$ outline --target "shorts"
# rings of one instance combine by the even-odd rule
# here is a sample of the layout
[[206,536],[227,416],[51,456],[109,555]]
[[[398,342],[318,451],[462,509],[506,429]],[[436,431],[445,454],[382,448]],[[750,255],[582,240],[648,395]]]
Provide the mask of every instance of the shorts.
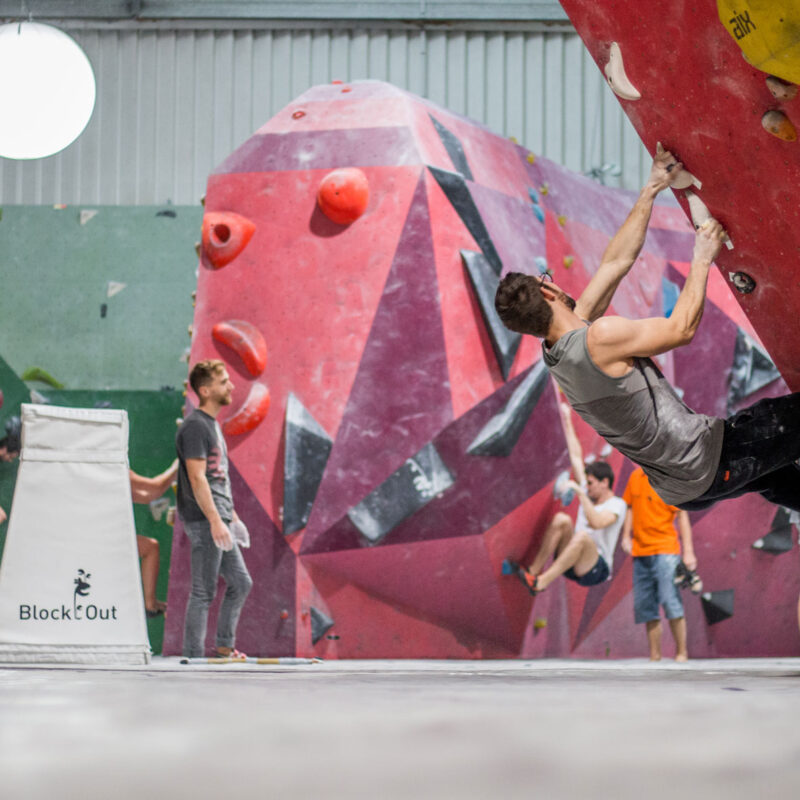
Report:
[[599,557],[590,571],[581,576],[576,575],[573,569],[571,568],[564,572],[564,577],[577,583],[578,585],[586,587],[597,585],[607,580],[610,572],[608,564],[602,556],[597,556]]
[[633,557],[633,581],[635,622],[639,624],[660,619],[659,605],[663,606],[667,619],[677,619],[684,616],[684,609],[679,588],[674,584],[675,570],[680,560],[680,554],[660,554],[659,555]]

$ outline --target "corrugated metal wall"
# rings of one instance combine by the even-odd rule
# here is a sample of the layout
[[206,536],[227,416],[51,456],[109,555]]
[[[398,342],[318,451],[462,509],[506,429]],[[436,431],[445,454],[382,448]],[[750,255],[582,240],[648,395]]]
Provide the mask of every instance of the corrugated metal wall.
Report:
[[431,30],[377,25],[366,28],[315,25],[280,29],[70,29],[89,57],[97,74],[98,94],[94,115],[83,135],[61,154],[27,163],[0,159],[0,202],[8,204],[196,204],[204,192],[208,172],[273,114],[311,85],[331,81],[369,78],[389,81],[484,123],[497,132],[514,137],[535,152],[582,172],[610,161],[621,166],[622,174],[605,182],[637,189],[647,172],[648,156],[577,35],[569,30]]

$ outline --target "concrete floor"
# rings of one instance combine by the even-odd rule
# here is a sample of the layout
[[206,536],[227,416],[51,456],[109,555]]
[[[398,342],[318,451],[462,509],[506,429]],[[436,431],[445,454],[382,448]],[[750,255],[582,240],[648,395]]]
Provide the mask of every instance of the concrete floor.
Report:
[[748,798],[795,798],[800,792],[800,659],[695,661],[688,663],[533,661],[497,662],[333,662],[293,667],[180,665],[176,659],[158,659],[148,668],[0,668],[0,797],[4,800],[251,797],[269,798],[538,798]]

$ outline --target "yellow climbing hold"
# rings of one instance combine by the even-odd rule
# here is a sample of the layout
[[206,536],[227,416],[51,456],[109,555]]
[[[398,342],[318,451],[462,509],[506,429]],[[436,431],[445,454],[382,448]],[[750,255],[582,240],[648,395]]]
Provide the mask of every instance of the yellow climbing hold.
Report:
[[541,185],[539,190],[542,195],[547,195],[549,191],[549,187],[548,183],[545,183]]
[[795,0],[717,0],[719,19],[741,49],[747,61],[758,69],[793,83],[800,83],[800,4]]
[[536,157],[533,153],[529,153],[526,159],[529,164],[534,164],[535,162]]
[[563,227],[567,221],[567,217],[566,216],[562,214],[563,215],[558,215],[557,220],[559,224]]
[[547,618],[535,618],[533,625],[534,630],[539,630],[547,627]]
[[519,144],[518,140],[515,136],[512,136],[508,137],[510,142],[511,142],[514,144]]
[[574,261],[574,256],[572,255],[568,255],[563,257],[563,264],[565,268],[569,269],[572,265]]

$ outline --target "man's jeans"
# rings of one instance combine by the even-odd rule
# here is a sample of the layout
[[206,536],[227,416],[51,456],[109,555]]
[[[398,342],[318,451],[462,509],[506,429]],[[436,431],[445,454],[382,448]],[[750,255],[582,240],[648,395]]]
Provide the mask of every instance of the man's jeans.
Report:
[[690,511],[702,510],[709,507],[719,500],[736,497],[749,492],[759,493],[770,502],[800,511],[800,469],[795,463],[800,457],[800,392],[781,397],[763,400],[727,419],[725,425],[720,463],[710,488],[701,496],[691,501],[679,504],[681,508]]
[[227,588],[220,608],[217,625],[216,647],[234,647],[235,633],[242,607],[252,587],[252,580],[247,570],[238,545],[234,542],[232,551],[223,551],[215,545],[210,530],[210,524],[206,521],[196,522],[184,522],[184,529],[191,542],[191,567],[192,587],[186,611],[183,646],[183,656],[188,657],[202,657],[205,653],[206,632],[209,608],[216,593],[218,577],[222,576]]

